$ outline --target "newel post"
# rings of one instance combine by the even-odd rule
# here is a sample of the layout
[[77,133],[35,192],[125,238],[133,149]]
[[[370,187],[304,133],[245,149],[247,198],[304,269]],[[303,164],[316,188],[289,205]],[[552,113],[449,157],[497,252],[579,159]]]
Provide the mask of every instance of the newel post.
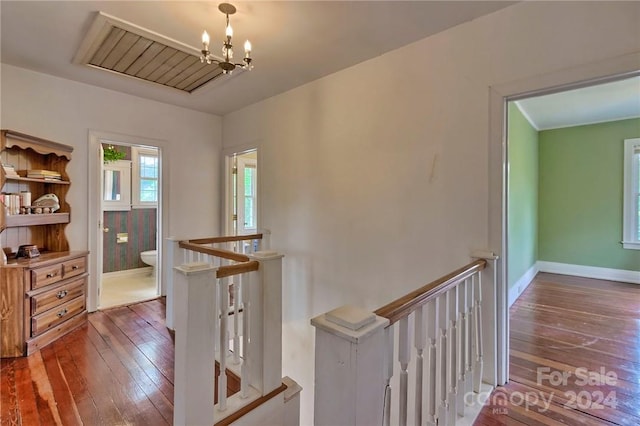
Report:
[[330,425],[382,425],[383,421],[386,383],[385,376],[385,355],[387,348],[384,330],[389,323],[388,319],[379,317],[372,313],[354,306],[343,306],[325,314],[313,318],[310,323],[316,327],[315,356],[315,373],[314,422],[315,426]]
[[174,277],[177,272],[173,269],[185,262],[183,251],[179,246],[181,239],[174,237],[166,237],[167,245],[167,262],[163,262],[163,268],[165,272],[162,276],[166,281],[165,289],[166,295],[166,314],[165,323],[167,328],[171,330],[175,330],[174,315],[175,308],[174,303]]
[[260,264],[259,269],[252,279],[250,285],[251,299],[250,330],[259,330],[255,334],[251,331],[249,355],[254,358],[250,360],[250,374],[252,385],[262,391],[264,395],[281,386],[282,380],[282,260],[284,256],[274,251],[259,251],[248,256],[253,260],[257,260]]
[[187,265],[175,267],[174,282],[175,329],[174,412],[173,423],[177,426],[214,424],[214,377],[215,351],[214,332],[217,319],[216,304],[216,274],[217,268],[211,267],[195,270],[189,270]]

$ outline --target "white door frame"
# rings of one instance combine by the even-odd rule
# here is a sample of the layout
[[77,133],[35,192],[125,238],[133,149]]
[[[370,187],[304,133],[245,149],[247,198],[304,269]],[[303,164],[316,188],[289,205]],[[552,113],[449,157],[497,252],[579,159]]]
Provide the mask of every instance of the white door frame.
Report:
[[255,151],[257,156],[257,166],[256,170],[257,184],[257,211],[256,228],[260,233],[262,223],[261,219],[262,211],[262,186],[260,168],[262,168],[260,144],[258,142],[254,143],[241,145],[226,148],[222,150],[221,185],[221,194],[224,194],[224,202],[220,204],[222,210],[220,216],[222,222],[220,228],[225,235],[232,235],[233,231],[232,222],[230,213],[233,201],[233,197],[229,190],[232,184],[231,177],[231,172],[233,165],[233,159],[234,155],[239,155],[253,151]]
[[634,53],[547,74],[534,76],[513,82],[490,87],[489,134],[489,247],[499,255],[497,293],[495,300],[488,300],[488,310],[494,309],[497,315],[495,324],[487,324],[486,336],[493,338],[489,352],[495,352],[495,364],[486,363],[485,380],[498,385],[506,384],[509,376],[509,333],[507,269],[507,173],[508,148],[507,133],[507,102],[532,96],[553,93],[630,77],[639,73],[640,65],[640,52]]
[[[87,311],[92,312],[97,310],[99,301],[98,293],[101,282],[102,272],[102,179],[103,162],[101,154],[101,141],[111,142],[115,144],[132,146],[137,145],[154,147],[158,148],[160,182],[157,216],[158,225],[156,239],[158,253],[156,271],[163,271],[162,267],[163,261],[162,256],[164,243],[168,226],[168,161],[163,161],[163,158],[169,158],[167,141],[116,133],[93,130],[89,130],[88,139],[88,195],[87,200],[89,256],[89,270],[87,304]],[[157,272],[159,291],[161,295],[166,293],[166,280],[161,272]]]

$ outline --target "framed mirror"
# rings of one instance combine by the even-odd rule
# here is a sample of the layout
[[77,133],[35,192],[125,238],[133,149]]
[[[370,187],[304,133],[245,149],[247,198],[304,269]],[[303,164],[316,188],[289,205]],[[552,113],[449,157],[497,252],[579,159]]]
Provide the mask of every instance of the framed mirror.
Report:
[[122,211],[131,209],[131,160],[120,160],[103,165],[103,210],[108,211]]

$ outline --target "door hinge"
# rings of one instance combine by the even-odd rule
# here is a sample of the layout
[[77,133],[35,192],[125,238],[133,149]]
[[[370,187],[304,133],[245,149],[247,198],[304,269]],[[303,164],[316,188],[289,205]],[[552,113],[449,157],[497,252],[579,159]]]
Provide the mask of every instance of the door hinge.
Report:
[[236,167],[235,165],[232,169],[232,174],[237,175],[238,171],[237,165]]
[[232,218],[232,220],[237,221],[238,219],[238,218],[237,214],[234,214]]

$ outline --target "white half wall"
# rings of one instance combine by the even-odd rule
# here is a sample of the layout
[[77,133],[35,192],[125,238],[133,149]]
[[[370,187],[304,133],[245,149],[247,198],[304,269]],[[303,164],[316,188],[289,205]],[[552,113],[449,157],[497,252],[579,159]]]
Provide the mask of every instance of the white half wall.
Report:
[[502,250],[490,245],[490,222],[501,219],[488,216],[490,197],[489,140],[490,88],[640,51],[640,2],[522,2],[227,115],[223,122],[224,149],[260,142],[261,226],[272,230],[272,247],[284,254],[283,372],[303,385],[301,424],[313,423],[313,332],[308,319],[342,305],[353,304],[371,310],[468,262],[471,249]]

